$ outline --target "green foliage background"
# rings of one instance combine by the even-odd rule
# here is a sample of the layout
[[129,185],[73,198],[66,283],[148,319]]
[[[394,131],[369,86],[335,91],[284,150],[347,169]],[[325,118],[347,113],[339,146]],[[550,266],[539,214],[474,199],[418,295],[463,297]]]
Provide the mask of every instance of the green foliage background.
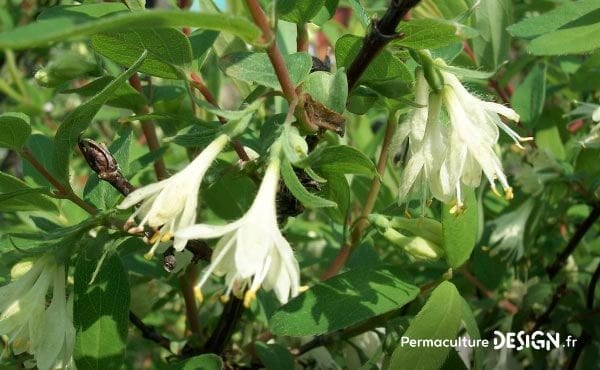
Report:
[[[191,311],[199,326],[190,323],[190,303],[182,298],[207,263],[204,259],[182,271],[166,272],[160,255],[149,261],[142,258],[148,247],[140,237],[127,234],[120,228],[130,212],[115,210],[123,196],[89,168],[76,148],[81,136],[105,143],[120,165],[121,172],[135,187],[156,182],[154,162],[162,161],[173,175],[222,131],[217,115],[245,129],[237,139],[262,157],[282,130],[288,103],[265,47],[267,42],[242,1],[230,1],[222,12],[209,0],[183,11],[171,0],[160,9],[144,10],[144,1],[103,2],[27,2],[0,0],[0,279],[9,283],[13,265],[50,251],[69,260],[69,291],[75,295],[73,316],[77,334],[74,356],[78,369],[182,369],[253,368],[520,369],[597,368],[600,361],[598,280],[600,273],[600,138],[592,116],[600,98],[600,1],[473,0],[421,1],[396,30],[404,35],[391,41],[369,64],[355,88],[348,88],[347,73],[375,19],[384,15],[389,2],[376,0],[262,1],[293,86],[346,120],[343,135],[321,128],[317,144],[306,157],[285,146],[279,209],[282,231],[294,249],[307,290],[281,307],[272,292],[261,291],[250,307],[233,314],[219,298],[224,293],[221,279],[211,278],[203,290],[204,301]],[[417,201],[399,205],[396,197],[403,160],[391,159],[377,168],[387,126],[399,124],[411,109],[416,53],[424,48],[445,61],[476,96],[511,106],[522,117],[516,131],[536,139],[520,150],[501,134],[497,148],[516,196],[509,202],[492,194],[487,183],[465,194],[466,211],[458,217],[449,213],[451,206],[434,201],[423,211]],[[212,166],[201,191],[201,221],[225,222],[242,216],[255,197],[262,161],[239,165],[234,151],[228,151]],[[531,331],[535,329],[578,338],[580,347],[546,350],[475,348],[465,363],[453,348],[414,349],[397,345],[402,334],[413,338],[493,338],[493,331]],[[425,232],[416,221],[421,213],[442,223],[437,236],[445,255],[435,260],[417,258],[392,242],[374,219],[378,214],[412,236]],[[310,52],[327,51],[332,71],[311,71],[314,62],[306,50],[297,51],[297,40],[306,28],[313,37]],[[360,217],[374,179],[382,180],[369,220]],[[195,90],[191,72],[200,77],[223,109],[210,104]],[[130,323],[130,312],[169,343],[165,346]],[[29,354],[2,356],[1,368],[22,367]],[[328,281],[321,279],[349,245],[349,258]],[[148,147],[145,124],[156,127],[160,147]],[[378,339],[370,349],[350,339],[369,332]],[[225,339],[214,339],[225,320],[234,323]],[[305,125],[286,136],[308,135]],[[131,78],[141,78],[141,89],[137,89]]]

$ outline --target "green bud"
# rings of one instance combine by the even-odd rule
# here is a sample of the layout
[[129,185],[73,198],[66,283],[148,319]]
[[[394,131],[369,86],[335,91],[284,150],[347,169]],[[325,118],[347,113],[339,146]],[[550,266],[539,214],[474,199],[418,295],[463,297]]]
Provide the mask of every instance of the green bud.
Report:
[[285,137],[283,141],[283,149],[286,156],[289,161],[293,164],[297,163],[308,156],[308,146],[304,138],[300,134],[298,129],[294,126],[288,125],[284,132]]
[[99,69],[96,63],[91,62],[85,57],[77,53],[67,52],[56,57],[45,67],[36,72],[34,78],[39,85],[46,87],[54,87],[71,80],[89,75],[98,75]]
[[368,216],[369,222],[379,228],[384,229],[384,230],[390,227],[390,222],[385,216],[378,214],[372,214]]
[[436,244],[426,239],[416,236],[418,237],[411,237],[406,239],[408,239],[405,244],[404,249],[408,254],[418,259],[431,260],[436,260],[444,256],[444,251]]
[[401,217],[393,217],[389,223],[390,227],[407,231],[414,235],[422,237],[429,240],[438,245],[442,245],[442,224],[438,220],[423,217],[412,219]]
[[428,50],[425,49],[421,50],[410,50],[410,53],[413,59],[422,66],[423,70],[424,76],[432,90],[437,93],[440,93],[444,84],[443,78],[435,63],[432,58],[431,54]]

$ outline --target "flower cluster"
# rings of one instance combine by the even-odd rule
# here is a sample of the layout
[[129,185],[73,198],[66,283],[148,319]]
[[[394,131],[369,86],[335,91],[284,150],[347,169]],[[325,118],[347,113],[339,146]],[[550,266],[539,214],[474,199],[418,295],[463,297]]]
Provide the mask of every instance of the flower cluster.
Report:
[[[46,255],[37,260],[26,273],[7,285],[0,287],[0,334],[8,336],[8,343],[16,354],[27,352],[33,354],[37,368],[42,370],[59,368],[66,369],[75,369],[72,357],[75,339],[75,329],[72,322],[73,312],[73,295],[66,297],[66,281],[65,266],[57,265],[52,256]],[[50,304],[46,306],[46,296],[51,285],[52,287],[52,299]]]
[[414,110],[396,133],[395,142],[398,147],[408,138],[410,157],[402,174],[399,192],[400,200],[406,200],[409,194],[419,190],[423,210],[430,195],[443,202],[456,201],[451,212],[459,212],[463,207],[462,194],[464,186],[475,188],[480,185],[482,172],[487,178],[494,192],[499,195],[495,184],[496,180],[501,184],[507,199],[512,198],[512,190],[504,173],[500,159],[494,150],[501,129],[515,141],[516,145],[521,146],[520,142],[532,139],[521,137],[500,119],[501,115],[513,121],[519,121],[519,115],[511,109],[500,104],[483,101],[468,92],[454,74],[440,71],[445,84],[439,93],[432,91],[422,71],[417,71],[415,103],[420,107]]
[[[279,230],[276,211],[276,197],[279,181],[280,161],[279,157],[280,149],[271,149],[272,157],[253,204],[242,218],[227,225],[219,226],[200,224],[195,225],[199,186],[207,170],[229,140],[228,136],[222,135],[216,139],[193,161],[181,171],[168,179],[141,188],[128,195],[118,207],[128,208],[141,202],[137,210],[130,216],[127,227],[130,232],[141,232],[146,223],[156,231],[150,241],[153,245],[146,257],[151,258],[160,242],[169,240],[174,237],[174,249],[181,251],[189,239],[202,239],[221,238],[217,243],[210,265],[202,277],[198,286],[202,286],[213,272],[218,275],[224,275],[227,287],[226,298],[232,293],[240,295],[245,291],[245,302],[248,306],[258,290],[262,286],[268,290],[273,289],[280,302],[287,302],[288,298],[297,294],[299,287],[299,267],[290,246]],[[130,228],[136,215],[142,218],[138,226]]]

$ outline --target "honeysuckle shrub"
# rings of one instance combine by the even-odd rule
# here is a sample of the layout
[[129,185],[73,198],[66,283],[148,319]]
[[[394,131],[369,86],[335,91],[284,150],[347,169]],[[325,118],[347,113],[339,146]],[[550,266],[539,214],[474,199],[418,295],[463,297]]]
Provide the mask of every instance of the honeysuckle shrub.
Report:
[[[150,1],[27,2],[0,0],[0,333],[3,349],[0,368],[79,369],[216,369],[227,368],[308,369],[593,369],[600,361],[597,282],[600,278],[600,98],[599,1],[450,0]],[[520,341],[532,337],[559,338],[560,345]],[[409,345],[409,340],[426,340],[419,346]]]

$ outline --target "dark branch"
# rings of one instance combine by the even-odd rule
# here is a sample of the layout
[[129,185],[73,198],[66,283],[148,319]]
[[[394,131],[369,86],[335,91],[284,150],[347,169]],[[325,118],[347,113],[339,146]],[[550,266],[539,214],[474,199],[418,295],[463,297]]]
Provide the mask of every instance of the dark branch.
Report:
[[132,312],[130,310],[129,315],[129,319],[131,323],[139,329],[142,334],[143,338],[147,339],[156,343],[167,350],[172,353],[170,340],[154,330],[154,327],[145,325],[143,321]]
[[554,278],[559,271],[563,268],[568,258],[574,251],[587,232],[594,224],[600,216],[600,203],[596,203],[587,218],[580,224],[565,248],[557,257],[554,262],[547,270],[550,279]]
[[228,343],[241,317],[244,310],[243,300],[240,299],[232,295],[228,302],[225,305],[217,326],[204,346],[203,352],[221,354]]
[[536,319],[533,328],[528,332],[532,333],[538,330],[543,324],[549,320],[551,314],[557,306],[560,300],[567,292],[567,287],[565,281],[558,286],[553,295],[550,303],[545,311]]
[[381,20],[373,20],[371,30],[363,40],[363,44],[359,52],[348,68],[347,73],[349,90],[353,89],[368,66],[383,48],[392,40],[398,37],[396,30],[399,23],[412,7],[416,6],[420,0],[392,0],[390,5]]

